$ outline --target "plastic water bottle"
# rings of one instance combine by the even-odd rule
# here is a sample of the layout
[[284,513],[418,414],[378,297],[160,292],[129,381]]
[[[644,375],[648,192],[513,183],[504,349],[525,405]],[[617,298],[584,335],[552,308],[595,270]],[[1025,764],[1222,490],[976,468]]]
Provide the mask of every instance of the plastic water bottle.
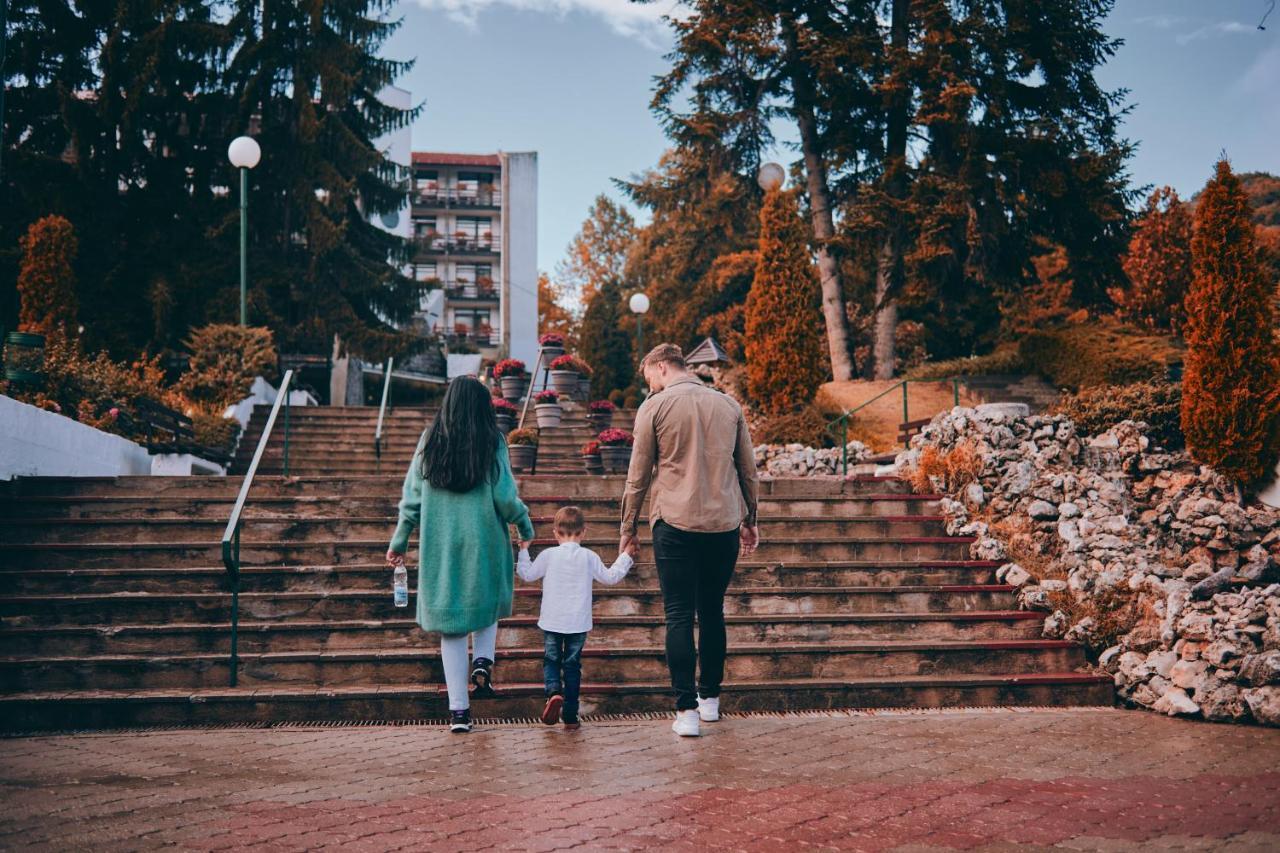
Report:
[[396,565],[394,572],[393,583],[394,603],[396,607],[407,607],[408,599],[407,571],[404,565]]

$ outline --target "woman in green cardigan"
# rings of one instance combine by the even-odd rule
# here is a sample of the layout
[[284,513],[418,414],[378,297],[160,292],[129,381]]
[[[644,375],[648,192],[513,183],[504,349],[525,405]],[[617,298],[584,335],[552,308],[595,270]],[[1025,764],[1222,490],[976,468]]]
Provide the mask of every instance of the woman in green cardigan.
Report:
[[495,654],[497,621],[512,612],[513,584],[513,555],[508,524],[517,525],[521,547],[527,547],[534,534],[526,505],[519,498],[505,442],[497,426],[487,388],[473,377],[458,377],[448,385],[437,419],[421,438],[404,480],[398,523],[386,557],[391,566],[403,565],[411,531],[420,527],[416,622],[425,630],[442,633],[442,662],[448,691],[452,731],[471,731],[468,689],[468,633],[474,638],[474,657],[470,679],[476,697],[492,696],[491,673]]

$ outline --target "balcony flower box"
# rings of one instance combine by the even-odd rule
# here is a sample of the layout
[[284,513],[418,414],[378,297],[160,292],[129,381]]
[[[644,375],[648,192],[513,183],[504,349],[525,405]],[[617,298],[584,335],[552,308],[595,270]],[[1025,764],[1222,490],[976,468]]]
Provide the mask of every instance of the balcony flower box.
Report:
[[511,431],[507,438],[510,459],[513,470],[517,473],[532,472],[536,465],[536,461],[538,445],[538,434],[533,430],[525,429]]
[[561,424],[563,412],[557,392],[552,390],[544,390],[536,394],[534,398],[536,416],[539,429],[558,428]]
[[529,385],[529,376],[525,363],[517,359],[505,359],[497,363],[494,369],[494,378],[499,381],[504,398],[514,403],[524,397]]
[[499,431],[505,435],[514,429],[519,415],[519,408],[514,404],[501,397],[493,397],[492,404]]
[[591,474],[604,474],[603,464],[601,459],[599,442],[595,441],[591,441],[584,445],[581,451],[585,470]]
[[539,339],[539,343],[543,357],[544,363],[548,363],[565,354],[565,339],[563,335],[556,333],[548,333],[543,335]]
[[602,431],[598,436],[602,461],[606,473],[626,473],[629,466],[634,440],[633,434],[625,430],[611,428]]
[[613,403],[607,400],[599,400],[589,403],[587,417],[591,426],[597,433],[609,429],[612,425],[616,408]]

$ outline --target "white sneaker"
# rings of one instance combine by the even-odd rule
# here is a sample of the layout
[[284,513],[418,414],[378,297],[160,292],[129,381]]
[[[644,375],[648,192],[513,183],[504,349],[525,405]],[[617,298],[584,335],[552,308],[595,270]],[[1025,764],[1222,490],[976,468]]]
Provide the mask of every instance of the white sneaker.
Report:
[[720,720],[719,697],[707,698],[700,697],[697,699],[698,705],[698,714],[702,722],[716,722]]
[[700,736],[700,723],[698,711],[690,709],[676,712],[676,716],[671,729],[677,734],[683,737],[695,737]]

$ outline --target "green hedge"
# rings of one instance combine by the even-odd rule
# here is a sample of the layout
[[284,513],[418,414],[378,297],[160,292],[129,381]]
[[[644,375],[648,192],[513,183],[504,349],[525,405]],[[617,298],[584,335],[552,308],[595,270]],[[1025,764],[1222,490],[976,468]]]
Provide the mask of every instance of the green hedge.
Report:
[[1121,386],[1095,386],[1066,397],[1055,407],[1055,411],[1071,418],[1083,435],[1094,436],[1124,420],[1143,421],[1151,427],[1150,434],[1153,440],[1168,449],[1179,449],[1184,443],[1180,421],[1181,389],[1179,385],[1163,381],[1137,383]]

